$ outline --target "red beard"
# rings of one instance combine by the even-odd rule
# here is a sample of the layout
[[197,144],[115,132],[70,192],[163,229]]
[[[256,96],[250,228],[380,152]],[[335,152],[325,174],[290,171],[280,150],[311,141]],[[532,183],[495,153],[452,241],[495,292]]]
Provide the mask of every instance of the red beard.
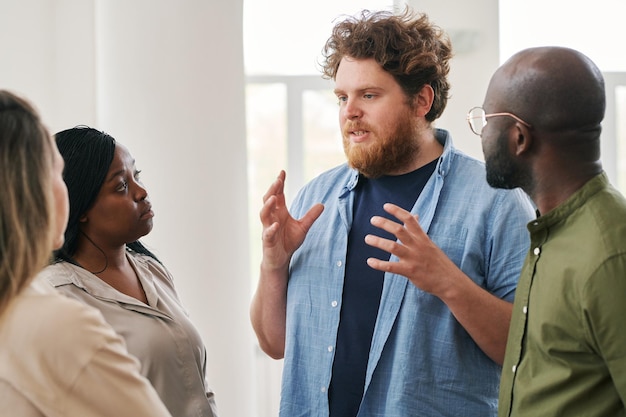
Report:
[[[347,122],[342,131],[344,151],[347,157],[349,165],[367,177],[376,178],[401,171],[412,163],[419,151],[419,145],[416,138],[415,121],[408,115],[398,118],[395,125],[389,126],[392,130],[383,137],[364,123]],[[367,131],[370,136],[366,142],[360,143],[353,143],[350,139],[350,133],[355,131]]]

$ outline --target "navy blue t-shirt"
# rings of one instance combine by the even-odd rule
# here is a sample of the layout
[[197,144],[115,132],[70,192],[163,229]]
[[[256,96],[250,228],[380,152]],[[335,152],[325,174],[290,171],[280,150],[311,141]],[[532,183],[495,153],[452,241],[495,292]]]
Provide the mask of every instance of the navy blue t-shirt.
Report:
[[381,229],[371,226],[370,218],[375,215],[391,218],[383,209],[384,203],[392,203],[410,211],[437,164],[437,159],[430,163],[412,172],[397,176],[386,176],[375,179],[361,177],[355,191],[353,222],[348,239],[347,258],[339,326],[329,394],[330,417],[349,417],[357,415],[363,393],[369,353],[383,286],[384,273],[368,266],[366,260],[371,257],[388,261],[390,254],[366,244],[364,238],[368,233],[395,240],[394,236]]

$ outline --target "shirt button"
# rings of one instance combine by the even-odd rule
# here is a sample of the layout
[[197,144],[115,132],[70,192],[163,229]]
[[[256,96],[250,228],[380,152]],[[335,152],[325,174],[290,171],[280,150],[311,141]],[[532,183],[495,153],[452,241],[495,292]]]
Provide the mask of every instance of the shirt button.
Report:
[[337,261],[336,265],[338,266],[336,267],[341,267],[342,265],[342,261]]
[[328,346],[328,352],[332,352],[333,350],[333,346]]
[[518,366],[514,365],[512,367],[512,372],[515,373],[516,371],[516,367]]
[[539,247],[535,247],[533,251],[534,255],[539,255],[541,251]]
[[333,307],[337,307],[338,303],[338,302],[334,300],[334,301],[331,302],[331,306]]
[[324,393],[326,392],[326,387],[321,387],[321,392]]
[[523,306],[522,310],[524,314],[527,314],[528,310],[528,307],[527,306]]

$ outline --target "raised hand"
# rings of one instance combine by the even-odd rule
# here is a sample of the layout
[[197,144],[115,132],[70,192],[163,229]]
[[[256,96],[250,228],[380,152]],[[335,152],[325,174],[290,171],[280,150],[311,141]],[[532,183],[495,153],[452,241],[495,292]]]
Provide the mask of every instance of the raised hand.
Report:
[[258,286],[252,301],[250,310],[251,322],[262,350],[271,357],[278,359],[284,358],[286,319],[286,305],[289,262],[294,252],[300,247],[313,223],[321,214],[324,208],[323,204],[316,204],[299,220],[294,219],[290,214],[286,205],[284,193],[285,171],[281,171],[277,178],[263,197],[263,206],[260,212],[260,217],[263,227],[262,236],[263,257],[261,263]]
[[401,224],[383,217],[375,216],[370,220],[372,224],[394,235],[398,241],[386,239],[369,234],[365,238],[366,243],[396,256],[398,261],[385,261],[371,257],[366,262],[372,268],[401,275],[407,278],[417,287],[440,298],[448,307],[451,312],[484,352],[498,364],[502,365],[513,304],[496,297],[477,285],[454,264],[438,246],[434,244],[419,224],[417,216],[393,204],[385,204],[384,209],[398,219]]
[[399,220],[401,224],[383,217],[375,216],[371,219],[371,224],[394,235],[399,241],[391,240],[372,235],[366,235],[365,243],[383,250],[398,257],[398,261],[385,261],[374,258],[369,258],[366,263],[372,268],[405,276],[418,288],[443,298],[446,290],[453,284],[452,280],[460,271],[441,249],[437,247],[423,230],[419,224],[417,216],[393,204],[387,203],[384,207],[385,211],[391,214]]
[[284,185],[286,174],[283,169],[263,197],[264,204],[260,212],[260,218],[263,225],[262,239],[263,243],[263,267],[270,270],[286,268],[292,255],[303,242],[309,229],[321,214],[324,208],[323,204],[316,204],[299,220],[294,219],[290,214],[286,205],[284,193]]

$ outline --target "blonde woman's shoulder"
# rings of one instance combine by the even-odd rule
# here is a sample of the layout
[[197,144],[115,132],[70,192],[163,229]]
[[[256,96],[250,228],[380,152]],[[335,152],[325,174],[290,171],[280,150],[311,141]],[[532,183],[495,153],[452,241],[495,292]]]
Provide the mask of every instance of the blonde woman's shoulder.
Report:
[[[139,375],[139,362],[127,353],[124,342],[104,320],[99,311],[58,293],[46,279],[36,279],[7,309],[0,320],[0,380],[7,381],[47,416],[80,415],[84,417],[117,416],[170,416],[147,379]],[[109,400],[118,397],[119,402]]]

